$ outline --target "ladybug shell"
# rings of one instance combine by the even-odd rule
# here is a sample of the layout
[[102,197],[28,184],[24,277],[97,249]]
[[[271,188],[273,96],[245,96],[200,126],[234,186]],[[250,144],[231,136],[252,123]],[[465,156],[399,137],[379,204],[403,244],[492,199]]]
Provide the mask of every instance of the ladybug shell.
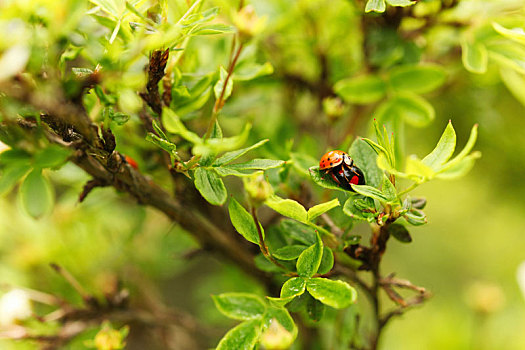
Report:
[[324,170],[333,168],[337,166],[343,162],[344,155],[348,156],[345,152],[337,150],[332,151],[328,152],[324,155],[323,155],[321,159],[319,164],[319,168],[320,170]]

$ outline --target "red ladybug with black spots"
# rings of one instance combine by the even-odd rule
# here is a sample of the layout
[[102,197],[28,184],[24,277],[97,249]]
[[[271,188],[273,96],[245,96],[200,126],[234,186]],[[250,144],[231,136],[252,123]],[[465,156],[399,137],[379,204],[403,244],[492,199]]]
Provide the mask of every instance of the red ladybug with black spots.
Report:
[[365,178],[363,173],[354,163],[348,154],[342,151],[335,150],[326,153],[321,159],[319,165],[320,171],[325,171],[325,174],[330,175],[335,182],[341,187],[347,190],[353,191],[351,184],[364,185],[365,183]]

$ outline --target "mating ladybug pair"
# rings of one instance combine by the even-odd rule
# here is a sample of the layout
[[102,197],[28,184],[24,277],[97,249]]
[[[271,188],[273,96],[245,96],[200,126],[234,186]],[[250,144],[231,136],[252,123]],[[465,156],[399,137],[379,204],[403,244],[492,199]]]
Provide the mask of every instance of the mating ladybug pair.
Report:
[[320,171],[325,171],[325,175],[330,175],[335,182],[341,187],[347,190],[353,191],[351,184],[364,185],[365,183],[365,178],[363,172],[356,166],[355,166],[353,161],[348,154],[342,151],[336,150],[326,153],[321,159],[319,165]]

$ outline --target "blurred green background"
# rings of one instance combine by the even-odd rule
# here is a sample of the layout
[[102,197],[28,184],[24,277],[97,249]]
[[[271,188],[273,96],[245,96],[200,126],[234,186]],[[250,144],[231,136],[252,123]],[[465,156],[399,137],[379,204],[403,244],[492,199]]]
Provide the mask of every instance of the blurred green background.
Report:
[[[428,225],[411,229],[414,242],[406,246],[394,240],[389,243],[382,272],[392,272],[430,290],[433,296],[428,302],[390,323],[381,342],[383,349],[525,349],[525,290],[520,290],[517,281],[517,267],[525,258],[525,136],[525,109],[499,79],[499,66],[490,61],[487,73],[478,76],[463,69],[457,35],[462,29],[438,25],[413,40],[415,53],[406,48],[401,59],[439,63],[449,72],[446,84],[437,91],[424,95],[436,109],[435,119],[424,128],[406,127],[406,153],[422,156],[430,152],[450,118],[458,135],[458,149],[466,142],[472,124],[479,123],[479,136],[476,148],[483,154],[467,177],[450,182],[438,180],[422,185],[413,193],[427,198]],[[59,170],[47,173],[55,185],[56,204],[50,216],[35,220],[23,212],[15,190],[0,199],[0,294],[12,286],[27,287],[58,295],[78,303],[80,299],[68,284],[48,266],[52,261],[68,269],[88,291],[100,295],[117,279],[130,289],[132,297],[140,303],[150,298],[183,310],[205,324],[207,337],[195,341],[199,348],[212,347],[231,325],[214,307],[210,295],[231,291],[264,292],[262,288],[235,267],[211,257],[199,255],[188,260],[185,255],[198,247],[192,238],[154,210],[137,206],[134,201],[110,188],[96,189],[81,205],[76,201],[88,176],[73,165],[68,164]],[[291,78],[299,77],[305,81],[316,82],[323,73],[329,85],[363,71],[367,59],[363,51],[363,34],[360,30],[361,2],[310,0],[252,0],[257,13],[267,16],[267,27],[262,38],[247,48],[245,54],[262,63],[268,61],[274,66],[274,74],[235,86],[231,100],[225,106],[221,121],[226,135],[238,132],[246,120],[254,121],[250,140],[271,139],[261,152],[277,159],[288,159],[287,141],[293,140],[293,150],[318,159],[327,149],[335,148],[359,135],[370,136],[370,125],[376,105],[359,106],[348,104],[344,116],[333,122],[323,113],[318,95]],[[227,63],[230,36],[197,37],[192,40],[182,63],[182,72],[205,73]],[[516,18],[523,18],[523,2],[461,1],[466,26],[479,24],[501,14],[511,3],[517,7]],[[139,119],[133,116],[130,124],[117,131],[121,149],[133,151],[125,139],[130,138]],[[0,340],[0,349],[33,349],[31,344]],[[290,186],[316,186],[306,177],[296,175]],[[227,15],[234,6],[225,0],[207,3],[221,7],[221,14]],[[131,333],[128,341],[130,349],[140,349],[144,344]],[[93,334],[84,334],[69,348],[80,349]],[[207,122],[194,118],[188,123],[198,130]],[[240,187],[240,181],[232,180],[226,184],[231,188]],[[325,192],[315,189],[315,196],[330,196]],[[387,36],[372,30],[365,35]],[[380,66],[379,72],[388,72],[389,66]],[[436,2],[423,0],[418,6]],[[330,349],[328,339],[321,348]],[[140,165],[148,161],[138,158]]]

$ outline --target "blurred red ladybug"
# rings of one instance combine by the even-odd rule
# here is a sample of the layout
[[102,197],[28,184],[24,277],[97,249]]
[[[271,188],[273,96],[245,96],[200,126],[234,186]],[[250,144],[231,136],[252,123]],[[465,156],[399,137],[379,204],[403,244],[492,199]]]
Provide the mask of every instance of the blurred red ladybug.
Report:
[[332,177],[333,180],[341,187],[347,190],[353,191],[351,184],[364,185],[365,183],[365,178],[363,172],[356,166],[355,166],[353,161],[348,154],[342,151],[336,150],[325,153],[321,159],[319,165],[319,169]]

